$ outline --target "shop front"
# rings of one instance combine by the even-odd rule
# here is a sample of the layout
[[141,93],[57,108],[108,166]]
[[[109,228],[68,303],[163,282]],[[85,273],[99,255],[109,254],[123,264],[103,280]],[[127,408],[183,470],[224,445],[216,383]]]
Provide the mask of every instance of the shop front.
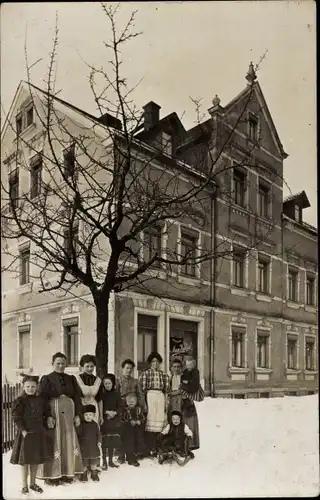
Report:
[[198,322],[187,321],[178,319],[172,319],[170,321],[170,364],[173,358],[178,358],[184,363],[186,356],[192,356],[198,362]]

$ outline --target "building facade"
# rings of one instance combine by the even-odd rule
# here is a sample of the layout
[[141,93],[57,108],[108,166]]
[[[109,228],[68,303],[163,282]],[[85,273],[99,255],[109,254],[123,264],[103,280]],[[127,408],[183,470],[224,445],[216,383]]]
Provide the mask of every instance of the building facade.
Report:
[[[290,394],[301,395],[318,391],[317,262],[317,229],[303,222],[303,210],[309,206],[307,195],[303,192],[283,200],[283,162],[287,156],[283,148],[252,66],[247,75],[248,84],[245,89],[224,108],[215,97],[208,120],[189,130],[185,129],[175,112],[160,119],[160,106],[152,102],[144,106],[144,125],[136,134],[136,141],[149,147],[161,147],[165,155],[157,159],[160,164],[169,158],[214,177],[216,187],[206,216],[197,223],[186,218],[167,221],[158,233],[144,234],[144,238],[163,252],[183,249],[211,249],[214,258],[195,266],[173,267],[168,270],[157,270],[148,283],[148,291],[136,284],[127,291],[114,294],[109,306],[110,370],[119,375],[121,360],[128,357],[135,361],[137,373],[145,368],[147,355],[155,349],[162,353],[164,370],[169,371],[171,358],[191,354],[196,358],[206,394],[218,397],[269,397]],[[65,297],[58,292],[54,295],[40,295],[26,277],[20,281],[3,278],[3,377],[14,382],[23,367],[42,373],[49,370],[52,353],[62,349],[68,356],[70,373],[77,371],[80,355],[95,350],[95,310],[87,290],[79,286],[78,297]],[[4,137],[3,174],[8,175],[13,138],[8,132]],[[22,275],[27,275],[28,242],[19,242]],[[19,97],[11,110],[20,117]],[[84,116],[77,110],[71,107],[83,125]],[[70,115],[70,108],[64,108],[65,113]]]

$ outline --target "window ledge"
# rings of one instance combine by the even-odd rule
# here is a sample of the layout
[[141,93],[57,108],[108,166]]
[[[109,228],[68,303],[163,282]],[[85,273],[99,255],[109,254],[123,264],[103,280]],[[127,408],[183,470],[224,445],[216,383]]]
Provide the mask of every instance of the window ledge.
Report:
[[163,269],[150,267],[145,272],[145,274],[149,274],[150,276],[151,277],[163,280],[166,280],[166,273]]
[[273,369],[271,368],[265,368],[259,367],[255,367],[255,373],[267,374],[271,374],[273,371]]
[[304,308],[306,312],[314,313],[314,315],[317,311],[317,308],[314,306],[309,305],[305,305],[305,307]]
[[234,374],[240,373],[241,374],[245,374],[249,373],[250,369],[251,368],[239,367],[234,367],[230,366],[228,367],[229,373]]
[[65,372],[68,374],[73,374],[71,375],[78,373],[79,371],[79,367],[77,366],[68,366],[70,367],[66,367]]
[[241,205],[234,203],[233,207],[232,205],[232,210],[233,212],[246,217],[249,217],[249,212],[247,208]]
[[33,287],[31,282],[24,285],[20,285],[18,289],[18,293],[21,294],[23,294],[31,292]]
[[16,375],[21,375],[21,373],[25,373],[24,374],[28,375],[33,373],[33,367],[24,368],[22,367],[20,368],[16,368],[15,373],[16,371]]
[[231,294],[240,296],[247,297],[250,295],[250,291],[246,289],[241,288],[237,288],[233,287],[231,289]]
[[317,375],[318,373],[318,371],[316,370],[308,370],[304,369],[303,371],[305,375]]
[[272,227],[273,225],[273,221],[271,217],[267,217],[259,215],[258,214],[258,218],[259,222],[265,225]]
[[287,307],[294,309],[298,309],[300,308],[300,304],[299,303],[287,300],[286,303]]
[[197,277],[190,277],[178,275],[178,282],[184,284],[194,286],[200,286],[200,279]]
[[36,128],[36,125],[34,121],[32,124],[31,124],[20,132],[18,136],[18,137],[15,138],[15,141],[19,140],[19,138],[23,137],[25,135],[30,131]]
[[256,294],[256,298],[258,301],[269,302],[269,303],[273,301],[272,300],[271,296],[262,292],[257,292]]
[[301,370],[299,369],[292,369],[286,368],[286,373],[289,374],[300,374],[301,372]]

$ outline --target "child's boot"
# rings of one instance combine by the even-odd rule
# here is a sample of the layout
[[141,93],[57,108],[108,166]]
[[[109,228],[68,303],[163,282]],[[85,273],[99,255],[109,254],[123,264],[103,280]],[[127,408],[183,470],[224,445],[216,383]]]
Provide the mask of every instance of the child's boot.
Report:
[[39,486],[36,484],[32,484],[34,485],[30,485],[30,489],[36,492],[41,494],[42,492],[43,494],[43,489]]
[[109,467],[112,468],[119,468],[119,466],[113,462],[113,449],[109,449],[108,453],[109,459]]
[[24,486],[21,490],[21,494],[24,495],[28,494],[29,492],[29,490],[27,486]]
[[91,473],[91,477],[92,481],[97,482],[99,482],[100,479],[99,478],[98,471],[96,470],[92,470]]
[[88,471],[86,470],[81,474],[80,479],[80,481],[83,482],[87,482],[88,480]]

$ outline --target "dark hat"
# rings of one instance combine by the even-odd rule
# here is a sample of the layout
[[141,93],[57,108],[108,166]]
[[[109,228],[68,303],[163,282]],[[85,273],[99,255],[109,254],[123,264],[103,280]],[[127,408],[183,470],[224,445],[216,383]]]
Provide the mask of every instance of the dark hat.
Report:
[[95,405],[88,404],[90,405],[84,405],[83,408],[83,414],[88,413],[96,413],[96,409]]
[[180,417],[181,419],[182,417],[182,413],[178,410],[173,410],[171,413],[171,417],[175,415]]
[[39,381],[39,376],[29,374],[21,373],[20,375],[22,378],[22,384],[26,383],[24,382],[30,381],[38,383]]
[[152,364],[151,363],[153,359],[156,359],[160,362],[158,363],[162,363],[163,360],[161,355],[157,352],[151,352],[148,357],[147,360],[148,364]]
[[134,392],[130,392],[126,394],[126,398],[133,397],[137,398],[137,394]]

